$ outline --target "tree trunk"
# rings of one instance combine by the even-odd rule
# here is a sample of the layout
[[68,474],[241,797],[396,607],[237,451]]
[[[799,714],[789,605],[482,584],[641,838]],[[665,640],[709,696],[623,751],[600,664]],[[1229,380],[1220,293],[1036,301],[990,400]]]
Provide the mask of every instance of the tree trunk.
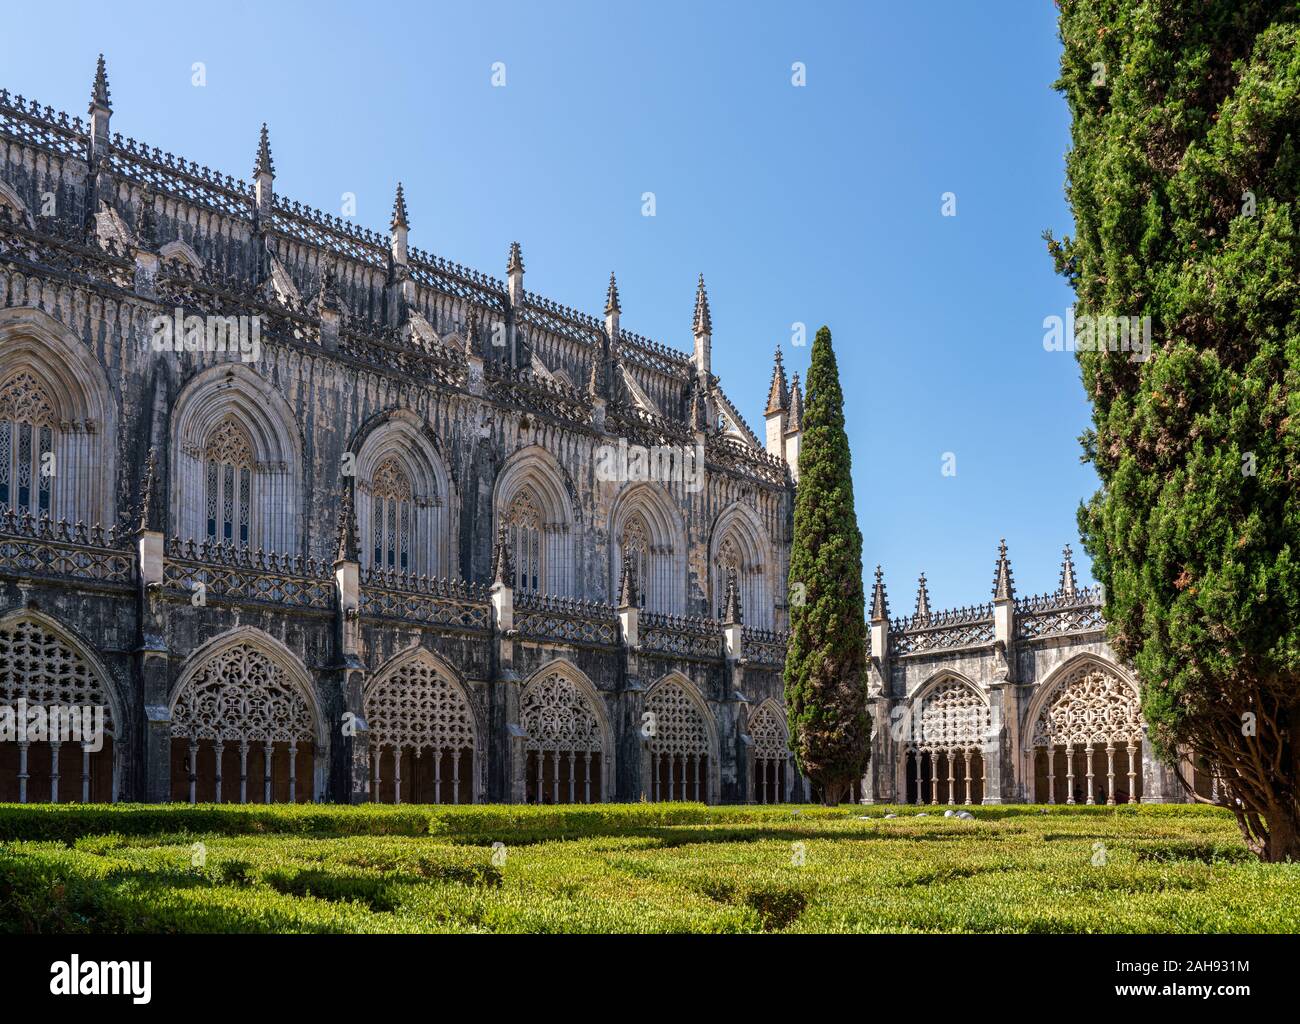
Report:
[[822,783],[822,801],[824,806],[838,806],[841,801],[842,796],[846,786],[844,782],[836,780],[828,780]]

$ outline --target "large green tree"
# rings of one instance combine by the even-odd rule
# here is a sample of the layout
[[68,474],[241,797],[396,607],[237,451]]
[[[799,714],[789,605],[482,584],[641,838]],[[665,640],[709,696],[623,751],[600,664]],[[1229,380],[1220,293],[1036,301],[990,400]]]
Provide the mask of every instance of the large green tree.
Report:
[[1189,753],[1220,779],[1221,801],[1233,809],[1250,848],[1265,860],[1300,859],[1300,382],[1300,250],[1297,238],[1297,190],[1300,186],[1300,6],[1242,0],[1061,0],[1062,75],[1057,84],[1073,114],[1067,188],[1076,235],[1048,243],[1058,268],[1076,288],[1078,316],[1151,317],[1151,357],[1136,351],[1079,351],[1083,382],[1094,408],[1093,427],[1081,440],[1103,486],[1080,511],[1080,527],[1105,592],[1110,641],[1137,668],[1146,716],[1159,754]]
[[820,327],[812,347],[802,434],[789,578],[791,632],[783,675],[793,750],[800,769],[819,789],[826,804],[837,804],[847,787],[864,774],[870,753],[871,720],[866,710],[864,594],[861,559],[861,535],[855,515],[849,446],[844,427],[843,397],[829,328]]

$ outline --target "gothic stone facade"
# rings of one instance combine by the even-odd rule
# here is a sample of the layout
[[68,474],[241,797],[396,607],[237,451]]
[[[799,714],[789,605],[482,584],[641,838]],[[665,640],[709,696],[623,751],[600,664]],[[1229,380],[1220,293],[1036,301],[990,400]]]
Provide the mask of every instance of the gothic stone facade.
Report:
[[[522,251],[511,245],[504,282],[410,247],[407,203],[399,184],[387,237],[278,197],[265,125],[248,183],[110,133],[111,99],[101,58],[86,122],[0,90],[0,705],[104,707],[103,747],[60,736],[0,743],[0,800],[559,802],[658,799],[734,802],[808,799],[789,756],[780,677],[788,618],[786,580],[801,417],[798,377],[791,388],[777,359],[761,442],[724,394],[710,367],[712,321],[702,278],[697,289],[689,356],[625,330],[612,274],[602,321],[525,291]],[[1124,800],[1135,794],[1136,690],[1103,642],[1096,595],[1074,590],[1026,604],[1007,592],[982,609],[888,622],[878,584],[870,698],[881,725],[862,801]],[[1146,800],[1172,796],[1150,764],[1140,774]]]

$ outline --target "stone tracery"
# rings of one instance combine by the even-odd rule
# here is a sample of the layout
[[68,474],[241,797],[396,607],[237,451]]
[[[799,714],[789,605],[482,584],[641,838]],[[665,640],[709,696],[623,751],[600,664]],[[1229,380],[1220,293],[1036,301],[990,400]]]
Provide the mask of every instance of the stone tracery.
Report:
[[525,749],[527,756],[525,783],[528,802],[545,803],[599,802],[608,798],[601,783],[606,752],[602,719],[584,689],[565,672],[555,670],[528,684],[521,698],[520,716],[522,728],[526,734]]
[[654,686],[646,700],[646,709],[650,714],[653,727],[648,746],[651,760],[649,786],[654,800],[683,800],[710,801],[709,782],[711,747],[709,727],[705,716],[682,682],[667,678]]
[[[115,720],[106,680],[72,644],[31,616],[19,616],[0,624],[0,705],[14,711],[23,700],[28,716],[28,735],[0,744],[0,800],[66,802],[66,789],[61,791],[60,753],[64,747],[80,748],[80,801],[116,799],[116,784],[113,754]],[[76,712],[76,726],[95,723],[94,709],[99,709],[103,730],[102,747],[96,752],[93,736],[59,733],[50,714],[53,709]],[[43,724],[43,739],[30,739],[38,708]]]
[[754,799],[760,803],[779,803],[788,798],[788,765],[790,754],[784,717],[774,701],[769,700],[762,703],[750,719],[748,729],[752,744],[752,755],[755,768]]
[[[434,803],[472,802],[475,794],[474,773],[477,731],[473,712],[461,686],[425,654],[417,653],[379,676],[367,690],[364,703],[366,720],[370,728],[374,799],[391,792],[393,802],[403,802],[403,777],[413,783],[407,799],[418,803],[431,796]],[[382,770],[386,763],[391,769],[386,776]]]

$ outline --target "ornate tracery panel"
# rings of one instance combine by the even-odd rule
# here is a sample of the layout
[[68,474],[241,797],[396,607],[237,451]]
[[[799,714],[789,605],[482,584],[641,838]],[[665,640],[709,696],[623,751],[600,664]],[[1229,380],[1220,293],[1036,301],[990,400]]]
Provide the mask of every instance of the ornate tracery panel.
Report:
[[52,479],[56,468],[52,460],[57,438],[57,419],[53,403],[41,384],[31,373],[21,372],[9,378],[0,389],[0,510],[9,509],[19,515],[56,517],[58,512],[52,508]]
[[991,721],[988,705],[972,687],[961,680],[947,679],[930,689],[915,711],[909,738],[904,748],[914,764],[915,791],[913,801],[948,804],[981,802],[984,794],[983,746]]
[[786,798],[787,791],[789,751],[786,726],[782,717],[771,700],[762,704],[749,721],[748,729],[751,739],[755,770],[754,799],[760,803],[779,803]]
[[411,568],[412,533],[414,520],[413,493],[410,481],[395,456],[388,456],[377,468],[367,488],[371,503],[371,512],[368,523],[369,531],[368,546],[373,555],[373,567],[404,572]]
[[[80,747],[81,801],[116,799],[112,747],[115,722],[105,680],[72,645],[34,619],[20,619],[0,629],[0,704],[16,716],[7,724],[14,729],[13,741],[0,744],[0,799],[27,803],[30,798],[60,802],[60,756],[64,746]],[[19,734],[16,713],[24,701],[26,732]],[[95,723],[103,730],[96,740]]]
[[708,801],[710,797],[709,786],[710,731],[703,712],[681,683],[673,680],[665,680],[654,687],[646,701],[646,710],[651,716],[647,723],[650,727],[649,746],[651,765],[649,782],[654,800],[681,800]]
[[[651,550],[649,535],[645,522],[638,513],[629,517],[624,525],[620,542],[620,550],[625,563],[629,563],[634,568],[640,591],[639,602],[642,607],[647,607],[647,593],[657,585],[655,575],[652,571]],[[650,607],[657,609],[657,604]]]
[[[1064,781],[1065,803],[1079,803],[1081,794],[1087,804],[1137,801],[1140,797],[1138,759],[1144,734],[1139,697],[1133,686],[1117,674],[1096,663],[1084,663],[1071,671],[1053,685],[1033,720],[1030,747],[1036,789],[1041,792],[1039,764],[1046,762],[1046,802],[1056,803],[1060,781]],[[1097,780],[1096,762],[1099,754],[1105,759],[1106,781],[1104,789]],[[1126,775],[1127,790],[1116,787]]]
[[309,764],[316,734],[315,717],[307,697],[281,666],[260,649],[248,643],[237,643],[213,655],[188,679],[172,706],[172,739],[187,745],[190,802],[197,801],[198,761],[201,749],[211,748],[214,768],[210,780],[215,802],[223,802],[223,780],[233,775],[231,762],[236,759],[241,804],[249,800],[250,753],[260,759],[264,803],[283,798],[293,802],[301,798],[298,785],[299,766],[305,754]]
[[[474,765],[476,746],[476,730],[472,709],[461,686],[424,658],[411,659],[370,686],[364,704],[366,721],[370,727],[374,800],[378,800],[391,793],[392,802],[403,802],[403,775],[411,782],[410,800],[422,803],[421,796],[430,796],[434,803],[471,802],[474,798]],[[385,776],[385,765],[392,770]]]
[[529,802],[546,803],[598,802],[606,798],[601,781],[606,753],[601,719],[585,691],[565,673],[556,671],[528,685],[521,699],[521,724],[526,735],[525,748],[527,759],[525,780],[526,798]]
[[214,429],[207,440],[204,450],[206,480],[205,487],[206,533],[209,540],[243,547],[250,546],[253,481],[255,466],[252,446],[243,430],[232,419],[226,419]]
[[514,556],[515,574],[515,587],[520,590],[543,591],[546,584],[546,565],[543,528],[544,521],[539,500],[531,488],[524,488],[516,495],[507,511],[505,519]]

